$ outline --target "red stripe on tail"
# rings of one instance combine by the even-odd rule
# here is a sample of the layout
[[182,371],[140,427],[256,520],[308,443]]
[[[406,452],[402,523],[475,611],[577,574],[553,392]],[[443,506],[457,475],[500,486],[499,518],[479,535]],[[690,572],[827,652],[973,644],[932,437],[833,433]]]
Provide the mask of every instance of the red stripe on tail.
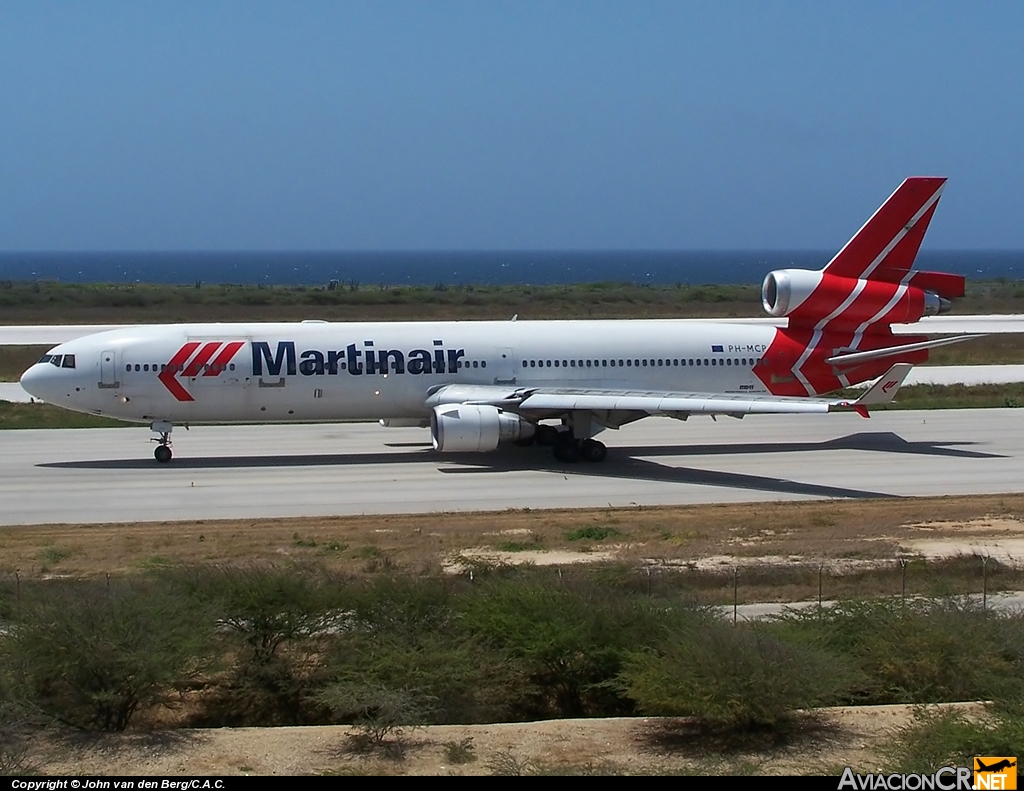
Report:
[[932,216],[946,179],[942,177],[913,177],[905,180],[825,268],[826,273],[842,277],[898,280],[910,269]]

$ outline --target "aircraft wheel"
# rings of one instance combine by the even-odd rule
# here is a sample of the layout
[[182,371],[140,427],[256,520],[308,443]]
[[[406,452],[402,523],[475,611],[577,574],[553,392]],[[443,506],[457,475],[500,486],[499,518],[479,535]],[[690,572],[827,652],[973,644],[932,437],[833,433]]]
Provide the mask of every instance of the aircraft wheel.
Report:
[[172,451],[167,445],[158,445],[154,451],[154,456],[157,462],[162,463],[168,463],[172,457]]
[[574,463],[580,460],[580,449],[579,444],[570,439],[569,441],[556,443],[554,447],[554,455],[557,460],[563,462]]
[[538,445],[547,446],[555,445],[558,440],[559,431],[554,426],[544,425],[538,425],[534,436],[535,440]]
[[583,459],[589,462],[599,463],[605,461],[607,454],[607,447],[602,443],[592,439],[587,439],[581,443],[580,449],[580,453]]

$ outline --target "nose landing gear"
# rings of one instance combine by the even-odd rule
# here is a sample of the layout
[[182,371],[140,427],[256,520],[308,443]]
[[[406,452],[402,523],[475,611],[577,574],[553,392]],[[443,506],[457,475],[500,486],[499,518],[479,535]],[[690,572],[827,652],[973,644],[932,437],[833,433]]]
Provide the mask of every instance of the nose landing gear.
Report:
[[162,463],[168,463],[172,457],[171,443],[170,436],[173,426],[169,421],[154,421],[151,425],[151,430],[160,434],[159,438],[154,437],[150,439],[158,444],[154,451],[154,456],[157,462]]

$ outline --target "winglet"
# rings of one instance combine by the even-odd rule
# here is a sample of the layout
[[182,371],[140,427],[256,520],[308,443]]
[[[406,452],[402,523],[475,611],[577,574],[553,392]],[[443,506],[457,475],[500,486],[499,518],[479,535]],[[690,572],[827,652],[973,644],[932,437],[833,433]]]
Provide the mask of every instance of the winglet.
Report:
[[866,392],[856,400],[855,405],[877,405],[891,402],[913,366],[909,363],[896,363]]
[[854,402],[845,402],[839,405],[851,408],[863,417],[869,417],[868,407],[891,402],[914,365],[907,363],[896,363],[870,388]]

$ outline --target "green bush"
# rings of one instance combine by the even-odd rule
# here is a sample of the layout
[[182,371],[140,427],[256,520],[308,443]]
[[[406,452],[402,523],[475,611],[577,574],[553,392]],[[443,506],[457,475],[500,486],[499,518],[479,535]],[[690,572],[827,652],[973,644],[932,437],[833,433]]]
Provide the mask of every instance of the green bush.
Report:
[[210,663],[210,624],[202,613],[175,596],[162,585],[120,582],[108,584],[84,582],[71,585],[36,585],[25,591],[11,627],[9,642],[11,660],[28,685],[37,706],[48,715],[79,727],[124,731],[140,708],[169,703],[175,690],[200,675]]
[[1024,660],[1024,619],[1018,616],[1002,616],[956,599],[903,601],[888,599],[865,602],[846,602],[825,610],[792,613],[774,622],[774,632],[805,643],[815,643],[836,654],[853,659],[861,670],[861,682],[852,690],[848,702],[876,704],[893,703],[924,703],[989,699],[1018,695],[1022,687],[1021,676]]
[[970,719],[957,709],[921,708],[916,713],[914,723],[897,734],[886,752],[887,762],[893,772],[931,774],[939,766],[973,766],[973,756],[1019,756],[1024,754],[1024,718],[1018,706],[1010,709],[997,708],[981,719]]
[[788,644],[756,625],[733,625],[710,619],[698,628],[690,628],[676,633],[657,650],[638,651],[630,655],[619,677],[620,686],[644,714],[696,718],[709,727],[739,730],[760,727],[776,727],[789,718],[793,710],[831,704],[845,692],[850,678],[849,671],[836,656],[812,647]]
[[174,578],[186,597],[211,614],[211,621],[216,625],[219,651],[234,660],[226,679],[205,701],[204,711],[196,720],[201,725],[258,725],[305,724],[328,721],[326,709],[315,701],[315,694],[328,680],[323,656],[336,631],[344,629],[353,592],[349,582],[313,567],[252,567],[180,569],[165,573]]
[[624,595],[594,583],[584,575],[566,574],[559,588],[544,579],[524,572],[519,576],[494,577],[481,582],[473,594],[462,598],[464,624],[477,639],[507,659],[528,682],[520,692],[515,714],[522,717],[549,717],[608,716],[631,713],[632,705],[613,684],[627,653],[658,639],[665,627],[687,610],[657,609],[646,598]]

